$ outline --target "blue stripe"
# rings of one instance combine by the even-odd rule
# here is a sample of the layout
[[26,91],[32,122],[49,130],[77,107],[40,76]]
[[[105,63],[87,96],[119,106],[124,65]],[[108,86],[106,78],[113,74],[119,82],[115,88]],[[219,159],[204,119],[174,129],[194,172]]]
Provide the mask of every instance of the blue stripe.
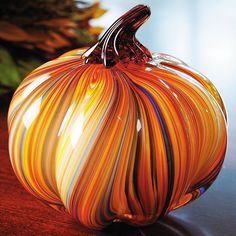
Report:
[[167,126],[165,122],[164,118],[161,111],[151,94],[149,94],[147,90],[146,90],[142,87],[136,84],[137,87],[146,95],[153,106],[157,117],[161,127],[161,130],[163,137],[165,145],[166,154],[167,158],[168,170],[168,190],[166,199],[163,210],[162,211],[162,215],[164,215],[168,207],[170,202],[173,189],[174,181],[174,167],[173,154],[172,147],[169,134],[168,131]]

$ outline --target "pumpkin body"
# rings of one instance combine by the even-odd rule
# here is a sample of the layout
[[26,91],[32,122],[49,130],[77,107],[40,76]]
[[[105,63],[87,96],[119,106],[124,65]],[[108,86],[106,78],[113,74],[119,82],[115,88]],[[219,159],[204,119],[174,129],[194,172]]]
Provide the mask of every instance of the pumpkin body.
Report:
[[218,92],[210,81],[176,58],[163,54],[153,54],[152,59],[144,63],[129,62],[125,64],[120,61],[108,69],[101,64],[86,64],[83,54],[87,49],[81,49],[64,55],[39,67],[24,80],[16,91],[10,105],[8,118],[9,132],[9,147],[12,166],[19,180],[28,191],[47,204],[59,210],[65,210],[86,227],[100,229],[115,221],[123,221],[135,225],[144,225],[149,224],[171,211],[199,197],[213,183],[221,168],[226,150],[226,115],[224,105]]

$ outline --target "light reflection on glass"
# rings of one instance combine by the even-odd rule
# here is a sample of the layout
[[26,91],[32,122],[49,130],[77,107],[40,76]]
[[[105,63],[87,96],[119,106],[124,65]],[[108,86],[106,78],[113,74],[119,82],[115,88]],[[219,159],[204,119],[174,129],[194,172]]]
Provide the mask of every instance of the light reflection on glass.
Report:
[[142,126],[140,120],[141,119],[137,119],[137,131],[139,132],[141,130]]
[[74,124],[71,130],[70,137],[71,143],[73,147],[76,147],[76,145],[83,132],[84,126],[84,112],[80,112],[73,124]]
[[29,84],[26,88],[22,93],[23,98],[25,98],[37,87],[49,78],[50,78],[50,75],[48,74],[44,74],[40,76],[36,79],[30,84]]
[[71,116],[73,110],[75,106],[75,103],[73,103],[69,108],[63,120],[60,128],[58,134],[58,136],[60,136],[65,127],[69,120]]
[[40,110],[41,100],[42,102],[42,97],[39,98],[32,103],[25,113],[23,117],[23,122],[26,128],[27,129],[28,129],[34,120],[37,116]]

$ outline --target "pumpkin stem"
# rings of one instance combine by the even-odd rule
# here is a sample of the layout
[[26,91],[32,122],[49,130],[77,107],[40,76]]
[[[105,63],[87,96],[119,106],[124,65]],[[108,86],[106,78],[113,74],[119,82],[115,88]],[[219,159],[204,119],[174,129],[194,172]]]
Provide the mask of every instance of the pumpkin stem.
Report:
[[108,68],[114,66],[118,61],[122,61],[123,63],[127,63],[131,61],[135,63],[145,63],[152,58],[151,53],[136,39],[135,34],[138,29],[149,17],[151,13],[149,7],[144,5],[137,5],[119,18],[112,24],[97,43],[86,51],[83,55],[85,59],[85,63],[98,64],[104,64],[104,66]]

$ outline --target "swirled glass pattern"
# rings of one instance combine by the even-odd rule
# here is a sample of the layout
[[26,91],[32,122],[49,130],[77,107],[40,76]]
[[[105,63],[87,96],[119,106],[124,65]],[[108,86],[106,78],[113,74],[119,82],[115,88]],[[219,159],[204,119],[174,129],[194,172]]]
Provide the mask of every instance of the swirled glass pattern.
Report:
[[140,61],[132,60],[124,61],[124,57],[108,63],[108,67],[93,58],[98,54],[88,55],[89,49],[78,49],[64,55],[37,68],[23,81],[14,94],[8,113],[9,141],[10,158],[14,170],[19,180],[28,191],[47,204],[57,209],[66,211],[81,223],[90,228],[100,229],[115,221],[123,221],[135,225],[145,225],[153,222],[170,211],[188,203],[203,194],[216,178],[222,166],[227,143],[226,114],[224,105],[220,96],[213,84],[205,77],[178,59],[166,54],[149,54]]

